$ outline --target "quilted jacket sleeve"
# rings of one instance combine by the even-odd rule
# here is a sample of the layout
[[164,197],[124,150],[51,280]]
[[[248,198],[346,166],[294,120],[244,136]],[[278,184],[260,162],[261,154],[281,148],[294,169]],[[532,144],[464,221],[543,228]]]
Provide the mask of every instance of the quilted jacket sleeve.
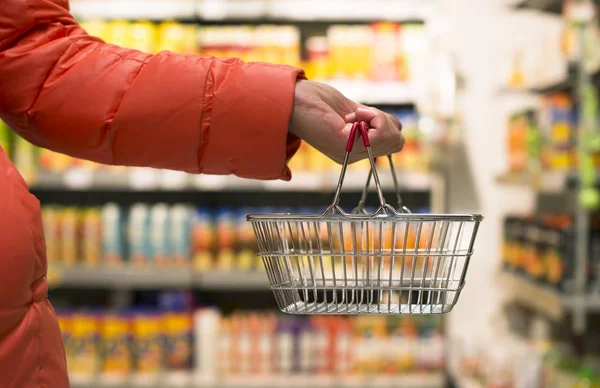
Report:
[[152,55],[107,44],[86,34],[68,13],[68,0],[0,0],[0,117],[22,136],[37,145],[70,155],[107,164],[154,167],[212,174],[235,174],[242,177],[262,179],[290,179],[290,173],[286,163],[299,145],[299,140],[286,132],[292,110],[295,80],[303,75],[301,70],[285,66],[243,62],[236,59],[217,59],[210,57],[182,56],[167,52]]

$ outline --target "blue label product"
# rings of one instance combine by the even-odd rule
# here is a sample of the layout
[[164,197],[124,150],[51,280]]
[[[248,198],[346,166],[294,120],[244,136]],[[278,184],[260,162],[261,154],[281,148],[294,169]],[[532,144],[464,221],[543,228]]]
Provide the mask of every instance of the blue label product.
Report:
[[131,262],[136,265],[144,265],[147,261],[151,250],[149,244],[149,231],[150,219],[148,206],[144,204],[136,204],[130,209],[128,229],[129,239],[129,253]]
[[119,206],[113,203],[109,203],[103,206],[101,214],[102,220],[102,239],[103,259],[106,265],[119,265],[123,263],[124,258],[122,234],[122,212]]
[[169,258],[169,245],[168,240],[169,232],[168,228],[169,224],[169,209],[167,205],[158,203],[152,206],[150,214],[150,248],[151,252],[149,256],[154,260],[155,264],[160,265],[167,265]]
[[184,205],[176,205],[171,208],[169,220],[170,222],[169,228],[170,252],[172,259],[176,265],[181,266],[188,264],[191,252],[190,240],[191,220],[191,207]]

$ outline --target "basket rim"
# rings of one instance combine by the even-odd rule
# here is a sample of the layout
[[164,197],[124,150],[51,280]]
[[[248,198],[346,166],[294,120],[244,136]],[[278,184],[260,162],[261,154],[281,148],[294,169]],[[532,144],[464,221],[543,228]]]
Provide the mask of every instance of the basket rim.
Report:
[[377,221],[399,221],[403,222],[424,221],[445,221],[468,222],[481,222],[484,217],[480,214],[416,214],[412,213],[398,214],[380,214],[376,215],[370,214],[332,214],[328,215],[318,214],[301,214],[279,213],[271,214],[248,214],[245,219],[250,222],[267,222],[290,221],[302,222],[305,221],[335,221],[354,220]]

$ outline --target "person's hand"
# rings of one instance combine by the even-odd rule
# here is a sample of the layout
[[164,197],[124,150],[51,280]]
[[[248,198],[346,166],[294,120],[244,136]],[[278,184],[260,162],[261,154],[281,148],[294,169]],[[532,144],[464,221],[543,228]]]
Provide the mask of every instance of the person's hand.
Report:
[[[399,121],[391,115],[377,109],[358,104],[348,99],[335,89],[327,85],[307,80],[302,80],[297,82],[295,90],[295,99],[292,117],[289,126],[289,132],[299,137],[319,151],[338,163],[342,163],[345,155],[345,150],[352,123],[358,121],[365,121],[370,127],[369,136],[374,156],[384,156],[400,151],[405,143],[401,131],[402,127]],[[367,154],[362,144],[354,148],[349,161],[353,162],[366,158]],[[357,142],[362,142],[361,137],[357,136]]]

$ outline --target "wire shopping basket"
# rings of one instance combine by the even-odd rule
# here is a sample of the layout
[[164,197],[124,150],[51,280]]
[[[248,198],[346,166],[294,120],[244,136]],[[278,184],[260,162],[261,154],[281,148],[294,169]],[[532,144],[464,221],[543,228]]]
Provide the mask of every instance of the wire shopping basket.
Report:
[[[343,164],[332,204],[321,215],[294,215],[290,214],[248,215],[247,220],[252,223],[271,288],[281,311],[293,314],[438,314],[450,312],[457,301],[463,287],[478,228],[482,219],[480,215],[412,214],[402,203],[392,159],[388,156],[398,201],[397,210],[385,202],[368,137],[368,126],[362,121],[352,126]],[[359,205],[349,214],[338,205],[349,158],[357,133],[361,133],[369,158],[371,169]],[[366,213],[364,206],[371,178],[375,181],[380,207],[372,214]]]

